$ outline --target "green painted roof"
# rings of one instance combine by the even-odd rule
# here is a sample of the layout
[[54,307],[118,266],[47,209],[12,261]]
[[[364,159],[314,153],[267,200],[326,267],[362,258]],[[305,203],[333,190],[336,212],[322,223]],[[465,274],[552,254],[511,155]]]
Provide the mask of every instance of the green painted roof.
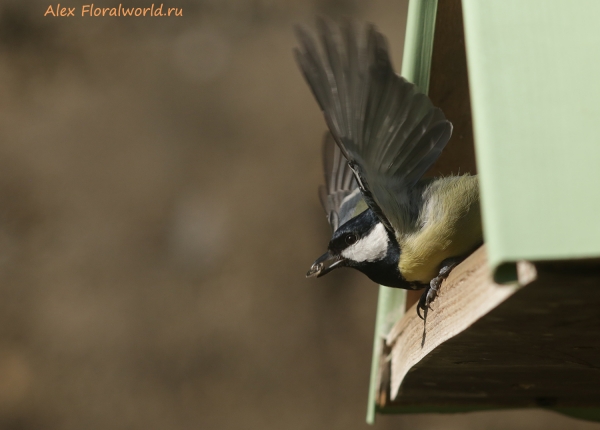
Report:
[[600,38],[600,2],[594,0],[567,2],[504,0],[463,0],[463,10],[477,162],[480,180],[484,228],[489,260],[498,282],[514,280],[514,262],[518,260],[549,260],[600,257]]

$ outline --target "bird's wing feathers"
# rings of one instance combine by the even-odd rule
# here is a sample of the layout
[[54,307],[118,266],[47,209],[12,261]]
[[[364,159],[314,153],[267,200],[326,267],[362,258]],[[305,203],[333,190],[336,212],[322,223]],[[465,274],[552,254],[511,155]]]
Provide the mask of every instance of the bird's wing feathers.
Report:
[[328,131],[323,138],[323,163],[325,179],[325,185],[319,188],[319,194],[321,202],[333,231],[356,215],[355,211],[357,207],[362,200],[356,181],[346,159],[341,152],[330,133]]
[[404,231],[411,215],[409,208],[409,192],[438,157],[451,136],[452,126],[440,109],[434,107],[429,99],[413,85],[395,73],[391,64],[385,37],[370,25],[361,33],[350,23],[345,23],[338,27],[324,20],[318,20],[318,28],[320,49],[307,31],[297,28],[297,34],[301,47],[295,50],[296,59],[324,114],[327,123],[336,142],[354,170],[367,203],[387,227],[399,231]]

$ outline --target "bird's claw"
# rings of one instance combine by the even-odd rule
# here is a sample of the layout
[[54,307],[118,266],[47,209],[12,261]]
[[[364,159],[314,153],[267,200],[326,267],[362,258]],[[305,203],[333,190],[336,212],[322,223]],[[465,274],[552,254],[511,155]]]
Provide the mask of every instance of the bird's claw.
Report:
[[[429,285],[421,296],[418,303],[417,308],[417,313],[420,318],[424,320],[426,319],[427,311],[432,309],[431,305],[437,296],[440,287],[442,282],[446,276],[439,275],[431,280]],[[421,315],[421,309],[423,312],[424,316]]]
[[[452,270],[462,259],[460,258],[450,258],[443,261],[438,275],[432,279],[424,292],[420,298],[417,307],[417,313],[420,318],[424,320],[426,319],[428,310],[432,310],[431,305],[436,298],[443,280],[446,279]],[[423,312],[423,317],[421,314],[421,309]]]

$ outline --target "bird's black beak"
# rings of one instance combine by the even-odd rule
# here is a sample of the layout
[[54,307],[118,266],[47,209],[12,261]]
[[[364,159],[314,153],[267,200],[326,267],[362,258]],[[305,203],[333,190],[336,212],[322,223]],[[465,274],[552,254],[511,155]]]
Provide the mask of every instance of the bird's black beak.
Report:
[[315,261],[306,275],[307,278],[315,277],[319,277],[324,275],[328,273],[335,268],[344,266],[345,261],[344,257],[333,255],[328,251],[320,257]]

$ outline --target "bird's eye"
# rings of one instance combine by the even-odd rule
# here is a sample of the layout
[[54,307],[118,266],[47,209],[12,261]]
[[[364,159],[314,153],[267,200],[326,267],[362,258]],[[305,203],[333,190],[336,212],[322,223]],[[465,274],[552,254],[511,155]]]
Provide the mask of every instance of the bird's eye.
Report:
[[345,240],[346,244],[350,245],[354,244],[357,240],[357,239],[356,235],[352,234],[349,234],[345,236]]

